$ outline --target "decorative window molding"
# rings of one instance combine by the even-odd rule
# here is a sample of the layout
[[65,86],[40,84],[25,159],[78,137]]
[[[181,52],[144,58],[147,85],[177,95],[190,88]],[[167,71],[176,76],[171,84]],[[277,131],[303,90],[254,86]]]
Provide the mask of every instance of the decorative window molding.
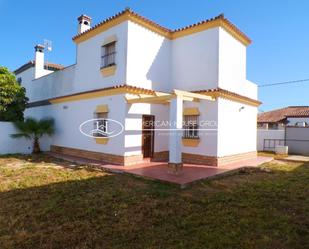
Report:
[[94,112],[99,113],[107,113],[108,111],[108,105],[99,105],[96,107],[96,111]]
[[200,115],[199,109],[197,108],[184,108],[183,113],[184,116],[193,115]]
[[117,36],[116,35],[112,35],[112,36],[105,38],[103,43],[102,46],[104,46],[110,43],[117,42]]
[[195,139],[183,138],[182,141],[183,146],[190,147],[197,147],[199,145],[200,141],[200,139],[199,138]]
[[116,68],[116,65],[112,65],[114,66],[104,67],[106,68],[101,68],[101,72],[104,77],[107,77],[115,74],[117,66]]
[[104,145],[108,143],[109,139],[110,138],[104,137],[100,138],[95,138],[96,143],[99,144],[104,144]]

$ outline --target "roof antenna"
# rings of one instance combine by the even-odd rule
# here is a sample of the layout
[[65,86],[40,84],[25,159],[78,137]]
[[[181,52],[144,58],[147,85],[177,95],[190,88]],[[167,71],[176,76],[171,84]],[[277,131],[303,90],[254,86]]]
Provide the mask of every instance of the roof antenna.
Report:
[[52,41],[48,40],[49,39],[44,39],[44,44],[45,50],[48,50],[46,51],[51,52],[52,50]]

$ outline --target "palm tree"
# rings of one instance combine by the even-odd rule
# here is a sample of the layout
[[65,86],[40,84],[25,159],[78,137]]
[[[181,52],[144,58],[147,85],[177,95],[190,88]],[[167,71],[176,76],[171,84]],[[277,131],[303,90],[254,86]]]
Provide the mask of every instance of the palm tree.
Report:
[[39,153],[41,152],[39,143],[39,139],[45,134],[50,136],[55,133],[54,132],[54,120],[49,118],[45,119],[37,120],[33,118],[28,118],[23,121],[19,121],[15,122],[14,123],[15,128],[20,132],[12,135],[11,133],[11,137],[16,138],[24,137],[24,138],[33,140],[33,149],[32,153]]

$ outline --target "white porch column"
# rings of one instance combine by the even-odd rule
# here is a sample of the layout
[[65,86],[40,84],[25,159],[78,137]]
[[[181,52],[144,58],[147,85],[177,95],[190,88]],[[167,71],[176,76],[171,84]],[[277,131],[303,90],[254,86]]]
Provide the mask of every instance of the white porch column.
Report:
[[183,109],[183,100],[180,96],[176,96],[176,98],[172,99],[170,103],[170,109],[169,118],[170,124],[169,145],[169,164],[177,167],[178,166],[182,166],[181,149],[182,137],[182,133]]

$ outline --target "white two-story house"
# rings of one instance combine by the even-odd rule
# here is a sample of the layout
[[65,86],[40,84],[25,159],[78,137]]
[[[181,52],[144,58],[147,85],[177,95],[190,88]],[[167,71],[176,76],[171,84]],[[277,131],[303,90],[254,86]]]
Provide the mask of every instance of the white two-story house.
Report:
[[[256,137],[257,107],[260,103],[257,99],[257,86],[246,79],[246,48],[251,43],[250,39],[222,15],[211,19],[176,30],[170,30],[127,9],[93,26],[90,17],[83,15],[78,18],[78,34],[72,39],[76,46],[76,64],[63,68],[56,67],[57,71],[49,70],[44,62],[44,47],[36,46],[35,66],[16,73],[25,87],[30,101],[24,116],[38,118],[51,117],[55,119],[56,133],[50,138],[45,138],[41,141],[43,149],[59,153],[123,165],[138,164],[146,159],[159,160],[167,160],[170,164],[179,165],[183,162],[218,166],[228,163],[256,157]],[[121,123],[122,129],[117,136],[87,136],[81,132],[81,125],[89,120],[98,118],[102,121],[106,130],[116,129]]]

